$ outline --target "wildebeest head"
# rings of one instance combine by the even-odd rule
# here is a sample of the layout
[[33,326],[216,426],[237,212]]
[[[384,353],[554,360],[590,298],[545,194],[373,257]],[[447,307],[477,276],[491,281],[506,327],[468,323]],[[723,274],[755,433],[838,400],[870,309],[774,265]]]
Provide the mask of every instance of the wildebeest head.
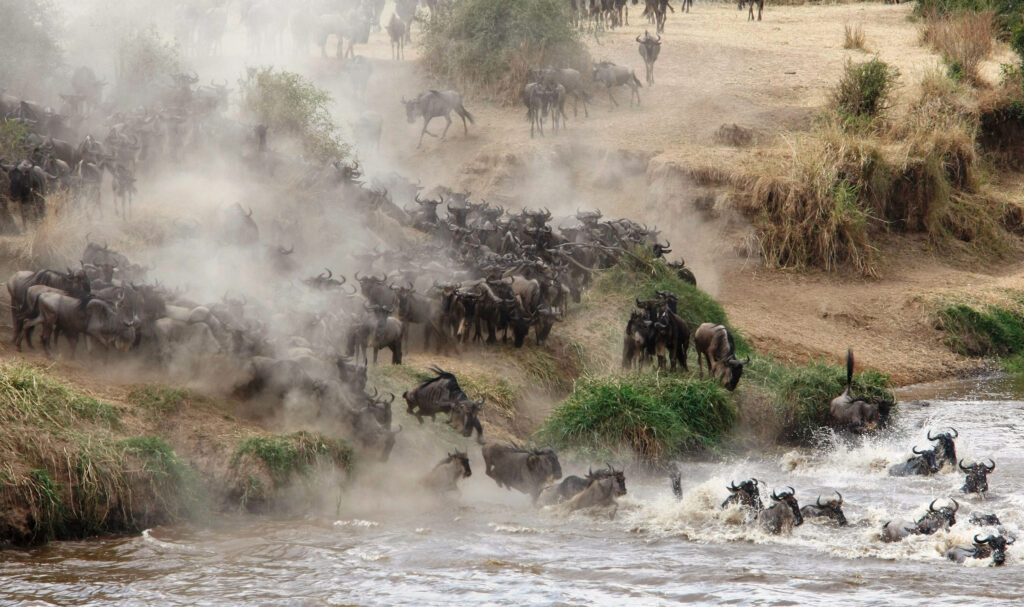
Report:
[[995,469],[995,461],[989,458],[991,464],[987,465],[983,462],[978,462],[966,467],[961,459],[958,463],[959,468],[966,473],[965,483],[961,489],[962,492],[969,493],[983,493],[988,491],[987,475]]
[[937,509],[934,508],[937,499],[931,502],[928,508],[928,512],[917,521],[917,532],[921,534],[928,535],[935,533],[938,529],[951,526],[955,524],[956,518],[955,514],[959,508],[958,502],[952,498],[952,506],[948,505]]
[[454,453],[448,453],[446,459],[440,464],[445,464],[454,461],[461,465],[462,471],[461,475],[463,478],[467,478],[471,476],[471,471],[469,459],[467,453],[456,450]]
[[461,400],[452,404],[452,422],[464,437],[470,437],[475,428],[477,431],[477,441],[483,445],[482,432],[482,426],[479,420],[479,412],[481,407],[485,404],[486,398],[484,397],[481,401],[475,401]]
[[985,514],[975,511],[977,512],[972,512],[969,518],[969,523],[980,526],[997,526],[1001,525],[1001,521],[996,514]]
[[344,383],[350,386],[355,390],[364,391],[367,379],[367,369],[365,365],[360,365],[354,364],[348,357],[338,357],[335,362],[339,373],[339,379]]
[[947,462],[952,466],[957,462],[954,439],[958,437],[958,432],[951,427],[949,432],[940,433],[934,436],[929,432],[927,436],[928,440],[938,442],[935,448],[937,461],[940,468]]
[[750,358],[748,355],[745,360],[739,360],[733,356],[723,361],[718,376],[719,381],[723,381],[726,389],[730,391],[734,391],[741,378],[744,366],[750,362]]
[[421,105],[419,97],[411,100],[408,100],[403,96],[401,100],[405,108],[407,116],[407,123],[414,123],[417,118],[422,115],[423,111]]
[[774,490],[771,494],[771,498],[775,501],[788,507],[792,510],[794,517],[794,521],[793,526],[800,526],[803,522],[803,517],[799,507],[798,501],[795,497],[795,491],[792,487],[788,487],[788,491],[784,491],[777,494]]
[[738,503],[744,506],[749,507],[757,511],[763,510],[763,505],[760,499],[759,482],[755,477],[742,482],[737,486],[733,480],[727,487],[731,495],[723,502],[722,507],[726,506],[733,503]]
[[832,498],[823,503],[819,495],[816,501],[815,506],[828,517],[836,522],[839,526],[843,526],[847,525],[847,520],[842,510],[843,496],[836,490],[836,498]]
[[926,474],[932,474],[938,472],[942,465],[938,463],[935,449],[917,450],[916,446],[912,447],[912,452],[918,456],[924,464],[926,468]]
[[588,472],[587,479],[592,482],[606,478],[614,479],[614,493],[616,497],[621,496],[627,493],[624,477],[624,471],[614,469],[610,464],[606,464],[605,468],[600,469],[595,473],[591,468]]
[[1002,566],[1005,562],[1005,553],[1007,546],[1015,543],[1015,538],[1011,537],[1008,538],[1001,535],[989,536],[980,540],[978,535],[974,535],[974,558],[985,558],[991,555],[993,566]]

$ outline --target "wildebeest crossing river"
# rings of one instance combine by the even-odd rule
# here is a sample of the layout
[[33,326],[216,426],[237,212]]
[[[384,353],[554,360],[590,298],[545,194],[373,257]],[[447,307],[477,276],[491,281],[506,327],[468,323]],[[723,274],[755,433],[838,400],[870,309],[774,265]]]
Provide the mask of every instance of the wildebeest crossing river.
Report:
[[[679,604],[792,605],[985,605],[1018,604],[1024,594],[1020,545],[1008,548],[1005,568],[988,567],[988,560],[969,560],[961,566],[944,559],[944,552],[955,545],[970,545],[973,535],[995,530],[970,524],[971,513],[997,513],[1008,536],[1021,535],[1024,480],[1024,382],[1005,379],[952,383],[904,391],[903,400],[929,398],[930,406],[904,405],[894,434],[823,451],[803,450],[681,463],[684,497],[677,503],[666,479],[626,477],[629,489],[614,520],[531,507],[526,496],[499,490],[484,476],[479,448],[469,450],[475,474],[464,482],[459,502],[408,505],[408,496],[397,486],[357,505],[343,498],[338,519],[223,518],[203,528],[180,527],[151,529],[141,536],[54,543],[41,548],[5,551],[0,562],[0,600],[5,604],[62,605],[338,605],[642,605]],[[839,490],[849,526],[840,528],[809,520],[788,536],[767,536],[735,510],[720,510],[729,481],[756,477],[775,490],[792,484],[802,505]],[[908,457],[912,445],[926,446],[929,428],[957,427],[957,453],[968,462],[991,456],[999,465],[989,478],[991,492],[985,499],[961,495],[964,474],[948,472],[931,477],[893,478],[885,468]],[[886,520],[920,516],[934,498],[943,503],[954,496],[961,505],[953,528],[884,545],[876,537]],[[581,471],[566,462],[565,474]]]

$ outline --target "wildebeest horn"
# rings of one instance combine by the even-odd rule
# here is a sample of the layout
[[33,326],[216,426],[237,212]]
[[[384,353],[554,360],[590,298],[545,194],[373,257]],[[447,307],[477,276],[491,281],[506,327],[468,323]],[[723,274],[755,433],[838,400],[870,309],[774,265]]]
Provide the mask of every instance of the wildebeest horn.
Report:
[[915,455],[916,454],[920,455],[924,453],[924,451],[918,451],[915,445],[913,448],[912,446],[912,451]]
[[954,428],[950,428],[951,433],[953,438],[957,438],[958,436],[958,431]]
[[659,33],[657,36],[657,42],[661,43],[660,42],[661,36]]
[[992,536],[988,536],[987,538],[979,540],[978,538],[979,536],[980,535],[976,534],[973,539],[974,543],[977,544],[981,544],[986,543],[990,538],[991,540]]
[[779,501],[782,499],[781,497],[777,495],[775,490],[773,490],[771,494],[772,499]]
[[1009,545],[1014,543],[1015,541],[1015,537],[1011,536],[1010,535],[1007,539],[1006,544]]
[[593,475],[592,466],[588,468],[588,477],[589,477]]
[[996,466],[996,465],[993,459],[989,457],[990,463],[991,461],[991,466],[985,466],[989,472],[993,472]]
[[841,506],[842,505],[844,501],[842,495],[836,490],[835,492],[839,498],[839,500],[838,505]]
[[253,211],[250,206],[247,215],[247,217],[251,217],[253,213]]
[[395,394],[393,393],[389,393],[390,395],[390,400],[387,401],[388,406],[389,405],[393,403],[395,399]]
[[951,502],[952,501],[954,505],[954,509],[953,512],[957,512],[959,509],[959,504],[955,499],[951,498]]
[[935,512],[934,507],[934,503],[936,503],[937,499],[936,499],[932,501],[929,506],[929,511],[931,512]]
[[931,431],[930,429],[927,435],[928,440],[935,440],[939,437],[933,437]]
[[819,495],[816,499],[816,506],[820,507],[824,507],[823,506],[820,502],[821,496]]
[[964,467],[963,463],[963,459],[962,458],[958,461],[958,465],[961,470],[965,472],[969,472],[969,469]]
[[733,481],[731,481],[729,486],[727,488],[731,490],[735,491],[739,490],[739,488],[735,486],[735,482]]
[[639,34],[636,38],[636,42],[640,42],[640,37]]
[[325,267],[325,269],[327,273],[327,279],[329,280],[333,277],[333,273],[332,272],[329,268]]

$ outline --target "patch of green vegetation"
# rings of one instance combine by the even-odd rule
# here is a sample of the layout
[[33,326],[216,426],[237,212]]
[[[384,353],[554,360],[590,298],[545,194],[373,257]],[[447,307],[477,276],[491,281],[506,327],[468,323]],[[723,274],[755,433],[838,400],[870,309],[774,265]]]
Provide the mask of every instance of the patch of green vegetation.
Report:
[[473,375],[464,375],[459,377],[460,385],[470,398],[478,400],[482,398],[486,399],[486,407],[495,407],[501,410],[506,417],[512,417],[515,412],[515,404],[518,399],[518,394],[509,381],[503,378],[484,378]]
[[962,303],[954,303],[945,306],[937,312],[937,327],[946,332],[945,343],[954,351],[960,354],[970,356],[993,356],[1006,357],[1024,353],[1024,309],[999,306],[976,307]]
[[144,465],[140,475],[147,482],[154,498],[162,504],[161,513],[176,518],[194,512],[199,503],[199,487],[197,477],[188,464],[179,458],[172,448],[164,439],[153,436],[143,436],[122,440],[117,444],[125,454],[136,458]]
[[832,94],[832,101],[839,115],[856,121],[877,116],[887,109],[893,91],[899,76],[899,70],[876,58],[866,62],[857,63],[847,60],[843,75]]
[[189,391],[184,389],[153,385],[147,385],[134,388],[127,395],[128,402],[151,411],[162,416],[168,415],[179,411],[189,402],[197,398]]
[[343,440],[330,438],[314,433],[302,431],[290,434],[254,437],[243,440],[235,450],[232,462],[236,467],[244,456],[250,456],[263,462],[276,486],[285,486],[297,477],[307,476],[317,465],[328,464],[340,469],[349,470],[353,462],[353,451]]
[[509,103],[518,103],[527,71],[532,67],[571,67],[581,70],[589,69],[589,56],[577,30],[571,23],[568,4],[560,0],[460,0],[427,21],[421,38],[423,66],[440,82],[453,83],[463,91],[471,89],[496,96]]
[[996,21],[1004,38],[1010,35],[1016,27],[1024,22],[1024,4],[1016,0],[919,0],[914,9],[915,14],[921,17],[926,17],[930,15],[947,15],[962,12],[991,12],[995,14]]
[[[822,359],[805,365],[785,365],[773,359],[755,355],[745,370],[742,381],[747,383],[745,387],[759,394],[758,401],[762,401],[769,408],[779,427],[778,441],[787,442],[804,442],[810,440],[817,429],[830,426],[830,401],[842,393],[846,383],[846,367],[825,363]],[[889,386],[889,376],[869,369],[853,375],[852,394],[859,398],[895,402],[895,397]]]
[[121,409],[86,395],[62,382],[54,379],[38,368],[23,364],[0,365],[0,420],[8,424],[27,423],[33,426],[61,429],[68,428],[81,421],[97,423],[110,428],[119,427]]
[[640,460],[654,465],[679,454],[716,447],[736,421],[736,408],[721,386],[711,381],[651,374],[634,374],[620,377],[589,377],[578,380],[572,393],[559,405],[534,437],[537,442],[560,448],[570,448],[597,452],[627,448]]
[[280,135],[294,138],[302,147],[306,154],[322,161],[341,160],[348,155],[349,149],[343,140],[339,129],[332,119],[330,94],[302,75],[269,67],[249,68],[246,79],[239,81],[243,110],[254,119]]

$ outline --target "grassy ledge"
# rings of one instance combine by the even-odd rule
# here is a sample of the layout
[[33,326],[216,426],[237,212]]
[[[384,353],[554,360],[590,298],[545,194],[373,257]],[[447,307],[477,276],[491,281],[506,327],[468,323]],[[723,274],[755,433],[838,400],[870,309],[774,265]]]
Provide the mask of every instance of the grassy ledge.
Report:
[[629,448],[639,460],[651,464],[657,464],[678,455],[711,448],[719,444],[736,420],[736,408],[722,387],[712,382],[689,378],[651,374],[636,374],[620,377],[589,377],[577,381],[573,392],[558,406],[534,438],[539,443],[591,453],[599,453]]

